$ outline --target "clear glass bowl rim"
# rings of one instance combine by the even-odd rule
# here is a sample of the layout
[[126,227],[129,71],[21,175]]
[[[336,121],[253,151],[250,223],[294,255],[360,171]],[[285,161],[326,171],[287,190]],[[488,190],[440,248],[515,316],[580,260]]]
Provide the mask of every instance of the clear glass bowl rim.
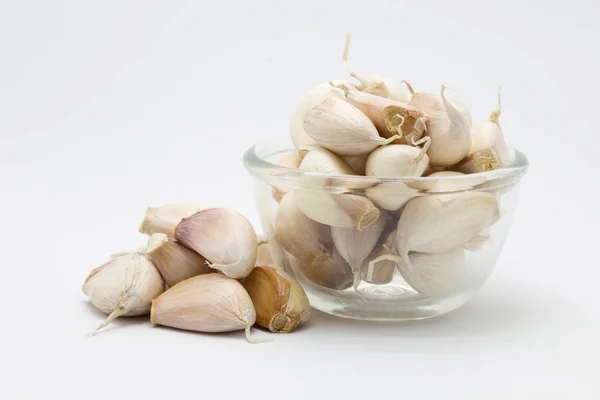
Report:
[[518,181],[528,170],[529,162],[526,156],[517,149],[513,149],[515,154],[515,161],[509,166],[494,170],[477,173],[452,176],[420,177],[396,177],[374,176],[332,174],[324,173],[303,171],[286,167],[270,162],[266,158],[278,154],[282,156],[291,151],[295,150],[292,146],[270,141],[253,145],[244,153],[243,160],[244,167],[253,175],[269,184],[288,185],[304,178],[304,182],[312,176],[316,180],[323,180],[335,186],[337,181],[340,185],[354,183],[359,184],[396,182],[400,183],[407,182],[450,181],[458,183],[463,180],[466,184],[476,179],[480,179],[485,182],[488,189],[496,185],[501,186]]

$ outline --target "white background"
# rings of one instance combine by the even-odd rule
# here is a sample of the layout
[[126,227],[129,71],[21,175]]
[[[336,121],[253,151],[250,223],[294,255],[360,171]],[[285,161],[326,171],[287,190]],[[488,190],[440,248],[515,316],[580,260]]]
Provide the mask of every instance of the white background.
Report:
[[[592,1],[307,1],[4,1],[0,2],[0,237],[2,260],[0,324],[0,399],[80,398],[84,399],[215,398],[342,398],[600,399],[597,368],[599,328],[598,191],[599,78],[597,5]],[[87,303],[80,287],[89,270],[103,263],[111,253],[145,243],[137,228],[146,207],[176,201],[203,201],[235,207],[258,225],[249,178],[241,163],[242,153],[254,143],[287,135],[289,114],[303,92],[321,82],[348,78],[340,62],[346,32],[354,34],[349,61],[356,71],[409,80],[417,90],[437,90],[442,82],[453,86],[470,105],[474,119],[484,119],[495,105],[497,85],[503,88],[502,124],[509,143],[527,153],[532,166],[524,179],[510,235],[492,277],[471,302],[451,314],[422,323],[384,324],[342,320],[315,311],[306,328],[263,345],[248,345],[242,334],[208,335],[151,327],[146,318],[115,321],[110,329],[93,338],[83,337],[104,318]]]

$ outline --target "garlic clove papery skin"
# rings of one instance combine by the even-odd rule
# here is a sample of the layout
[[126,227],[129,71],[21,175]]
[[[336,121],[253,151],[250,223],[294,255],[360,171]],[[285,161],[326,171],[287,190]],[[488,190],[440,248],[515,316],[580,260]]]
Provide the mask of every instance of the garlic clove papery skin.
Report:
[[[438,179],[417,180],[406,183],[409,187],[432,193],[437,193],[461,191],[473,189],[476,186],[485,182],[486,178],[479,176],[465,176],[465,173],[454,171],[440,171],[429,174],[428,178],[436,178]],[[445,179],[445,177],[451,177],[454,176],[462,176],[465,178],[455,179]]]
[[466,273],[466,262],[465,251],[461,246],[444,252],[431,254],[425,253],[411,253],[403,260],[398,260],[398,269],[403,278],[413,289],[422,294],[429,297],[438,297],[450,295],[459,291],[461,283]]
[[440,253],[462,245],[472,239],[482,230],[496,223],[500,217],[499,205],[497,199],[492,195],[482,192],[464,192],[457,194],[431,195],[414,198],[407,203],[398,222],[397,235],[397,248],[400,255],[405,256],[411,251],[427,253]]
[[186,247],[164,234],[157,233],[150,236],[148,243],[146,255],[149,260],[156,266],[167,285],[171,287],[180,282],[194,276],[209,273],[216,272],[206,265],[206,260],[202,256]]
[[178,225],[175,231],[175,237],[177,241],[200,254],[209,262],[209,266],[222,272],[228,277],[237,279],[247,277],[255,265],[257,254],[258,242],[255,230],[247,219],[237,211],[227,208],[208,208],[182,220]]
[[373,250],[379,239],[386,225],[386,218],[382,214],[374,224],[361,231],[354,228],[344,228],[332,226],[331,231],[333,242],[337,250],[350,266],[354,275],[355,288],[360,282],[360,270],[364,261]]
[[240,330],[246,330],[246,338],[252,342],[249,333],[250,327],[256,322],[256,313],[251,298],[241,284],[236,280],[217,273],[196,276],[181,282],[172,287],[152,302],[151,315],[151,323],[186,330],[205,332],[224,332]]
[[345,101],[329,97],[324,101],[307,112],[304,122],[304,128],[307,134],[318,144],[327,149],[332,151],[341,156],[357,156],[366,154],[378,147],[390,143],[400,136],[385,139],[380,136],[375,126],[367,116],[357,108]]
[[324,83],[312,89],[305,94],[299,102],[291,118],[289,127],[292,141],[296,150],[308,150],[317,143],[305,132],[304,123],[307,111],[311,109],[324,101],[327,97],[331,96],[335,98],[343,99],[344,97],[343,91],[334,87],[328,83]]
[[369,156],[366,167],[366,176],[391,177],[417,177],[421,176],[430,163],[427,154],[425,153],[426,149],[405,145],[396,145],[392,144],[374,150]]
[[370,199],[359,195],[349,194],[341,194],[329,193],[317,190],[297,190],[295,193],[295,200],[297,205],[304,214],[315,221],[326,225],[340,227],[355,228],[360,231],[365,229],[376,222],[380,216],[380,212]]
[[355,171],[339,156],[332,152],[317,145],[307,152],[299,166],[299,170],[311,172],[317,172],[330,174],[349,175],[356,175]]
[[456,164],[465,158],[469,152],[471,145],[471,121],[470,114],[465,106],[459,106],[457,102],[449,101],[445,95],[446,86],[442,85],[441,96],[425,93],[415,93],[408,104],[423,111],[429,116],[426,128],[427,136],[431,138],[431,144],[427,152],[430,164],[434,166],[450,166]]
[[164,292],[164,281],[156,267],[144,255],[137,253],[132,253],[113,258],[107,263],[91,271],[84,283],[82,289],[96,308],[108,315],[106,321],[93,332],[94,334],[118,317],[123,316],[128,317],[149,314],[152,300]]
[[311,266],[319,260],[330,257],[330,251],[332,244],[331,234],[329,228],[307,217],[297,205],[294,191],[286,195],[280,203],[275,220],[275,237],[280,245],[289,253],[298,258],[301,263]]
[[196,203],[175,203],[156,207],[151,207],[147,208],[144,218],[139,228],[139,232],[145,234],[150,235],[156,233],[162,233],[167,235],[170,237],[174,237],[174,231],[176,226],[183,218],[188,217],[200,210],[207,208],[207,205]]

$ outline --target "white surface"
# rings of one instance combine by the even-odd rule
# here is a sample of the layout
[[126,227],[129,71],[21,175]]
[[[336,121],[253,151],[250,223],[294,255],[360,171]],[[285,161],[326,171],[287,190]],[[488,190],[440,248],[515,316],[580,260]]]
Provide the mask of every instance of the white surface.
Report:
[[[599,80],[597,5],[591,1],[398,2],[254,1],[243,2],[73,1],[3,1],[0,6],[0,152],[2,275],[0,330],[0,399],[51,399],[72,396],[85,399],[224,398],[377,398],[566,399],[600,399],[596,362],[599,352],[598,198],[599,180],[597,175]],[[474,119],[484,118],[495,105],[496,86],[503,86],[503,126],[510,143],[525,152],[531,160],[509,238],[495,272],[476,298],[458,311],[435,320],[408,324],[378,324],[341,320],[315,311],[306,329],[261,346],[245,343],[243,334],[205,335],[151,327],[146,319],[116,321],[108,331],[88,340],[83,336],[104,318],[88,304],[79,287],[90,269],[104,262],[109,255],[144,242],[136,230],[146,206],[176,201],[206,201],[235,207],[257,223],[249,179],[239,158],[253,143],[285,135],[292,107],[302,92],[323,81],[347,77],[340,61],[345,32],[352,32],[351,65],[362,73],[377,72],[409,81],[420,90],[436,90],[443,81],[457,89],[470,105]]]

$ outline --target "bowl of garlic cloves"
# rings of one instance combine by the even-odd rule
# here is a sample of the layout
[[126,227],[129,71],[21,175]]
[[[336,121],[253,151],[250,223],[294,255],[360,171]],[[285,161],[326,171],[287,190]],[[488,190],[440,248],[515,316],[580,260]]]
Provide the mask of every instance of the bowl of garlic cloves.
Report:
[[529,165],[524,154],[506,145],[500,122],[500,92],[496,108],[480,120],[473,120],[466,103],[451,94],[450,88],[440,83],[438,92],[418,92],[406,81],[398,82],[376,75],[359,76],[347,66],[349,37],[343,59],[352,79],[324,82],[300,96],[297,107],[291,114],[289,134],[291,139],[281,143],[258,144],[244,154],[244,165],[252,177],[261,226],[273,258],[303,286],[313,307],[331,314],[349,318],[379,320],[406,320],[436,317],[464,305],[489,277],[498,259],[508,233],[516,203],[519,184]]

